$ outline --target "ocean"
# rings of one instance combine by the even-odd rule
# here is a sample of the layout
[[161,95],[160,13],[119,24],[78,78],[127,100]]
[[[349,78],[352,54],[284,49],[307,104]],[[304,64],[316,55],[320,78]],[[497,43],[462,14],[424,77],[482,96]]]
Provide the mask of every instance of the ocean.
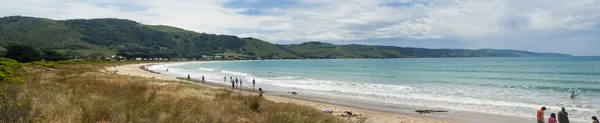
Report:
[[[562,107],[566,107],[572,121],[588,122],[591,116],[600,116],[600,57],[549,57],[547,58],[427,58],[393,59],[306,60],[278,60],[218,62],[181,63],[158,65],[150,67],[151,70],[175,76],[185,76],[189,73],[194,79],[204,75],[208,81],[229,84],[229,77],[239,78],[243,80],[245,86],[251,86],[252,79],[256,80],[257,86],[276,93],[282,93],[293,91],[303,94],[312,94],[387,103],[392,104],[430,107],[461,111],[479,112],[520,117],[535,118],[535,111],[543,106],[550,108],[546,112],[546,118],[551,113],[556,113]],[[570,91],[574,91],[579,94],[574,100],[570,98]],[[226,75],[228,80],[223,82]]]

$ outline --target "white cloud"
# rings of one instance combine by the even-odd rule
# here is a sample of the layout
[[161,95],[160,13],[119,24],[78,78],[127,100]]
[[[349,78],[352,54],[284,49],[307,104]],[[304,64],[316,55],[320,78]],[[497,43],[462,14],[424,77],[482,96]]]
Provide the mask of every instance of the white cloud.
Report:
[[[236,8],[229,8],[225,5],[232,0],[178,0],[174,1],[160,0],[103,0],[99,1],[85,0],[7,0],[0,4],[0,16],[20,15],[42,17],[57,19],[88,18],[121,18],[130,19],[147,24],[156,24],[169,25],[195,31],[222,34],[231,34],[241,36],[251,36],[273,42],[305,41],[316,40],[342,43],[346,41],[368,41],[378,39],[396,40],[401,43],[402,39],[421,40],[433,40],[440,41],[439,48],[450,47],[477,48],[510,48],[541,51],[551,51],[572,52],[561,50],[556,50],[554,46],[570,39],[576,39],[579,44],[574,46],[585,46],[595,40],[593,35],[598,33],[600,26],[600,2],[596,0],[289,0],[294,6],[269,6],[265,8],[240,7]],[[462,46],[448,46],[443,39],[451,39]],[[260,0],[242,0],[237,2],[256,4],[262,4]],[[264,13],[248,15],[241,13],[249,10],[258,11]],[[534,48],[518,46],[514,44],[521,44],[527,46],[535,46]],[[586,50],[590,54],[600,55],[594,52]],[[586,53],[573,51],[572,53],[582,54]],[[370,44],[374,42],[364,42]]]

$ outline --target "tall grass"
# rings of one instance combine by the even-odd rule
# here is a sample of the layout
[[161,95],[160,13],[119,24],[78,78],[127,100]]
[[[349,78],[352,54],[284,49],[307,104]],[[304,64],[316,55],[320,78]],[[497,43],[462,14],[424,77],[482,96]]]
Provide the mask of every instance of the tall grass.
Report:
[[48,122],[202,122],[211,123],[215,122],[232,123],[244,122],[257,123],[327,123],[350,122],[344,119],[321,112],[314,108],[286,103],[275,103],[253,95],[246,95],[225,89],[216,89],[188,84],[183,84],[177,81],[167,81],[145,78],[105,73],[97,71],[108,65],[57,65],[52,69],[28,68],[21,78],[26,82],[23,86],[15,87],[6,86],[2,88],[20,88],[10,94],[17,95],[14,100],[28,100],[27,109],[22,110],[35,115],[35,121]]

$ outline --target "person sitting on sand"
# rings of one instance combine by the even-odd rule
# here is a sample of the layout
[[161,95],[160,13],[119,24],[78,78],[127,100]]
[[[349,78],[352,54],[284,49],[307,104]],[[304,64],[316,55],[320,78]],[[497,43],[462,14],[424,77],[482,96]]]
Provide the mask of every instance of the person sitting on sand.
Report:
[[264,93],[264,90],[263,92],[262,88],[257,89],[259,90],[259,96],[261,96],[262,97]]
[[556,114],[555,113],[551,113],[551,115],[550,115],[548,123],[557,123],[556,118]]
[[537,122],[540,123],[544,123],[544,112],[546,109],[546,107],[542,107],[541,109],[537,111]]

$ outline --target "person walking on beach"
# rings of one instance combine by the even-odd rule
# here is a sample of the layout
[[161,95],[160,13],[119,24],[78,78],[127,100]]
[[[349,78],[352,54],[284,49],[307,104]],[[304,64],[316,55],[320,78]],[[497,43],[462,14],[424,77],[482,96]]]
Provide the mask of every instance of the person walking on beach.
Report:
[[226,82],[226,75],[224,78],[224,82]]
[[233,80],[231,80],[232,89],[235,89],[235,85]]
[[544,112],[546,109],[546,107],[542,107],[541,109],[537,111],[537,122],[540,123],[544,123]]
[[255,79],[254,77],[252,81],[253,87],[255,86]]
[[597,118],[596,116],[592,116],[592,121],[593,119],[592,123],[600,123],[600,122]]
[[566,111],[565,107],[562,107],[560,113],[559,111],[558,115],[557,119],[558,117],[558,122],[561,123],[569,123],[568,114]]
[[202,81],[204,84],[205,80],[205,77],[203,75],[202,77]]
[[240,81],[240,86],[243,86],[243,82],[241,78]]
[[236,86],[240,87],[238,85],[240,84],[238,83],[239,81],[236,77],[235,82]]
[[551,113],[550,117],[549,118],[548,123],[557,123],[556,118],[556,114],[555,113]]
[[187,78],[187,80],[190,81],[191,79],[190,80],[190,75],[188,73]]

